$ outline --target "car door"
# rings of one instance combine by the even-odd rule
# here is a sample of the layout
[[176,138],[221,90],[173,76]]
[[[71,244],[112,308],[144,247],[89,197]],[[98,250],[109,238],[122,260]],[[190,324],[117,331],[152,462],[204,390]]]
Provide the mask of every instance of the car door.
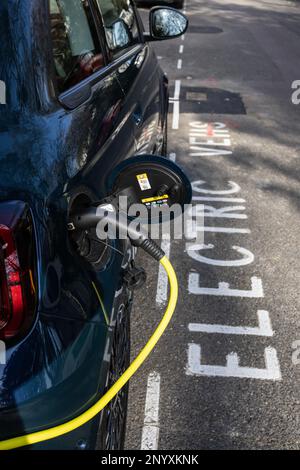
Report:
[[[68,179],[64,189],[63,199],[67,204],[69,213],[76,210],[83,204],[100,201],[107,196],[106,182],[114,167],[121,161],[134,153],[134,137],[130,111],[124,102],[124,93],[119,83],[115,64],[109,60],[102,28],[100,11],[96,2],[89,0],[49,0],[58,6],[63,19],[71,50],[69,54],[63,49],[64,55],[61,59],[62,40],[60,31],[58,50],[55,49],[55,42],[52,38],[54,55],[54,68],[62,126],[66,130],[61,142],[68,173]],[[61,308],[56,306],[56,310],[84,323],[84,339],[75,341],[79,359],[74,362],[72,353],[67,369],[69,374],[78,374],[78,364],[85,364],[85,376],[91,377],[91,384],[85,394],[86,400],[90,401],[95,394],[104,390],[116,313],[128,302],[128,293],[124,287],[123,274],[127,267],[132,255],[126,241],[111,240],[106,244],[98,240],[93,230],[74,238],[70,232],[66,247],[58,239],[57,251],[63,268],[60,282],[64,299]],[[86,362],[91,350],[97,359]],[[61,76],[66,77],[62,86]],[[68,71],[63,70],[63,66],[68,66]],[[52,37],[56,38],[56,34],[52,30]]]
[[[107,45],[108,55],[111,61],[120,63],[116,70],[118,80],[124,92],[125,98],[125,107],[130,110],[135,140],[135,153],[152,153],[160,146],[158,141],[161,137],[162,121],[161,111],[162,103],[162,73],[158,65],[154,52],[144,40],[141,20],[134,5],[131,0],[95,0],[101,11]],[[124,24],[123,45],[117,45],[111,30],[121,20]]]

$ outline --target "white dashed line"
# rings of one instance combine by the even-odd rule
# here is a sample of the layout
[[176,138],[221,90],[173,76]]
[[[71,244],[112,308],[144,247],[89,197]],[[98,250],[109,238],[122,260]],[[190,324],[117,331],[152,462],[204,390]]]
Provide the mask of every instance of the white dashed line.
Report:
[[174,162],[176,162],[176,153],[170,153],[169,155],[169,159]]
[[142,435],[141,450],[158,450],[159,432],[159,412],[160,390],[160,375],[155,372],[151,372],[148,377],[147,390],[145,406],[145,410],[144,423]]
[[179,53],[182,54],[184,49],[184,45],[180,45],[179,49]]
[[182,59],[178,59],[177,65],[177,69],[181,69],[182,67]]

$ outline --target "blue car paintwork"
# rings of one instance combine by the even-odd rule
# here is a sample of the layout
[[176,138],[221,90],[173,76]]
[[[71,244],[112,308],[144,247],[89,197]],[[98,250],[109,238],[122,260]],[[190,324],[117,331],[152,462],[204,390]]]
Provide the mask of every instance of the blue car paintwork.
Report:
[[[159,150],[162,128],[166,113],[165,78],[150,47],[142,42],[119,59],[117,63],[107,64],[104,68],[63,96],[57,97],[53,80],[53,70],[47,0],[1,0],[0,7],[0,79],[7,84],[7,106],[0,105],[0,201],[16,199],[26,201],[32,210],[36,234],[38,274],[38,311],[30,332],[16,344],[8,345],[6,365],[0,365],[0,438],[2,439],[56,425],[73,417],[93,403],[103,392],[107,376],[112,329],[107,325],[92,284],[96,283],[111,322],[119,306],[130,301],[130,293],[123,284],[122,274],[132,254],[125,242],[118,242],[117,248],[126,253],[123,257],[111,249],[106,265],[97,272],[76,256],[70,245],[66,224],[70,203],[78,193],[84,193],[96,201],[106,196],[106,182],[115,165],[140,150],[150,153]],[[80,440],[86,442],[87,448],[94,448],[99,418],[66,436],[33,447],[38,448],[53,448],[74,449]],[[83,103],[84,90],[89,90]],[[76,107],[76,98],[81,103]],[[137,122],[137,113],[141,120]]]

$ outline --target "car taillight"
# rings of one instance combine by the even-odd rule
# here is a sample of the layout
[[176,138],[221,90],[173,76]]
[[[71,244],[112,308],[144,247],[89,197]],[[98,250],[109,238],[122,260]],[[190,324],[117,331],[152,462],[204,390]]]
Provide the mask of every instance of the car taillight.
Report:
[[31,322],[35,313],[36,303],[36,292],[35,243],[34,230],[30,211],[28,207],[24,202],[18,201],[0,202],[0,339],[6,340],[21,335]]

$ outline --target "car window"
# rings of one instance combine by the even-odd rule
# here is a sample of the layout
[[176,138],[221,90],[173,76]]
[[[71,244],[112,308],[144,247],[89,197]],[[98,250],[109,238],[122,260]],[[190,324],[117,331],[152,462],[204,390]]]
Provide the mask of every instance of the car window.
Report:
[[102,14],[103,20],[107,43],[112,56],[119,53],[122,50],[138,43],[139,43],[139,31],[135,14],[134,9],[130,0],[96,0]]
[[88,0],[50,0],[50,18],[54,60],[58,90],[62,92],[77,84],[104,66],[104,59],[98,37]]

